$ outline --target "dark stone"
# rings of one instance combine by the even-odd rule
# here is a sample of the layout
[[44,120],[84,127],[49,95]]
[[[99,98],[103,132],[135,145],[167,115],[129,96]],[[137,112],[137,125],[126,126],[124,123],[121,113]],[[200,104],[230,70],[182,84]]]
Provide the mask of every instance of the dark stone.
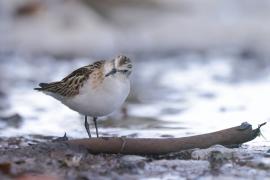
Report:
[[226,112],[227,110],[227,108],[225,107],[220,107],[219,111],[222,112]]
[[217,96],[213,93],[209,92],[202,92],[204,93],[200,93],[199,96],[207,99],[212,99],[216,97]]
[[244,130],[248,129],[252,127],[249,123],[245,122],[244,122],[239,126],[238,130]]
[[15,114],[7,117],[0,117],[0,120],[4,122],[9,126],[15,127],[16,128],[20,127],[21,124],[23,119],[19,114]]
[[209,161],[211,170],[212,170],[212,174],[213,172],[214,174],[218,172],[221,167],[224,163],[226,159],[224,157],[222,153],[223,152],[217,151],[212,151],[210,154],[208,161]]
[[0,90],[0,97],[4,97],[5,95],[5,93],[4,92]]
[[181,109],[171,108],[164,108],[163,110],[162,108],[161,114],[168,114],[172,115],[173,114],[177,114],[181,112],[185,111],[185,109]]

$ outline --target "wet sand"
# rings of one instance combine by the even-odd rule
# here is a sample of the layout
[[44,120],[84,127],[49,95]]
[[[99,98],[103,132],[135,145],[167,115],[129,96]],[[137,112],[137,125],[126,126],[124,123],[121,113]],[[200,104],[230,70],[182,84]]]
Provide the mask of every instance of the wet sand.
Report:
[[12,138],[1,138],[0,145],[0,175],[1,179],[7,178],[18,178],[34,176],[37,177],[47,177],[59,179],[150,179],[154,178],[165,179],[173,179],[186,178],[190,179],[205,178],[226,178],[265,179],[270,178],[270,151],[265,147],[251,149],[244,145],[243,147],[234,149],[229,149],[219,145],[214,146],[207,149],[194,149],[166,155],[158,156],[146,156],[124,155],[117,154],[113,155],[103,154],[90,154],[85,148],[69,146],[63,142],[52,142],[56,137],[37,136],[33,136]]

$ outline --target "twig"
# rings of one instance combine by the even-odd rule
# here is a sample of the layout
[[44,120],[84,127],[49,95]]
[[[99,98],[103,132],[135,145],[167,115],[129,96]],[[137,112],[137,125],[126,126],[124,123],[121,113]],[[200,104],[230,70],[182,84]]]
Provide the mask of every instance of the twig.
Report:
[[152,155],[167,154],[167,153],[178,152],[182,150],[192,149],[197,148],[206,148],[216,144],[220,144],[226,146],[241,144],[252,140],[257,137],[260,133],[260,128],[267,123],[259,124],[259,127],[253,130],[251,125],[247,123],[232,128],[226,129],[219,131],[201,135],[193,136],[178,138],[122,138],[102,138],[80,139],[66,141],[68,144],[77,146],[78,145],[87,148],[90,153],[104,153],[115,154],[119,153],[124,154]]

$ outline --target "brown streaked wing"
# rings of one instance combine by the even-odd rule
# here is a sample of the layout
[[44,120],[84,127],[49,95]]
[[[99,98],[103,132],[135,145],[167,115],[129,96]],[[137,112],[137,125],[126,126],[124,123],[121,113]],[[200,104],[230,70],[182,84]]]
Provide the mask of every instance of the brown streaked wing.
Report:
[[66,97],[71,97],[76,95],[79,93],[79,89],[83,86],[84,83],[89,77],[95,69],[99,69],[103,65],[105,61],[99,61],[87,66],[85,66],[74,71],[70,74],[61,80],[61,81],[49,83],[44,85],[38,90],[50,92]]

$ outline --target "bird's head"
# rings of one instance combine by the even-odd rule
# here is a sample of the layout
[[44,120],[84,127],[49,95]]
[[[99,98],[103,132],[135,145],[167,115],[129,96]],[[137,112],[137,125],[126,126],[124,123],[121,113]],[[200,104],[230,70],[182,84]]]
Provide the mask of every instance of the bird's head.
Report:
[[125,56],[119,55],[121,56],[118,56],[114,59],[112,61],[112,67],[110,71],[106,74],[106,77],[111,75],[119,73],[127,76],[127,77],[131,74],[132,66],[131,60],[127,57]]

